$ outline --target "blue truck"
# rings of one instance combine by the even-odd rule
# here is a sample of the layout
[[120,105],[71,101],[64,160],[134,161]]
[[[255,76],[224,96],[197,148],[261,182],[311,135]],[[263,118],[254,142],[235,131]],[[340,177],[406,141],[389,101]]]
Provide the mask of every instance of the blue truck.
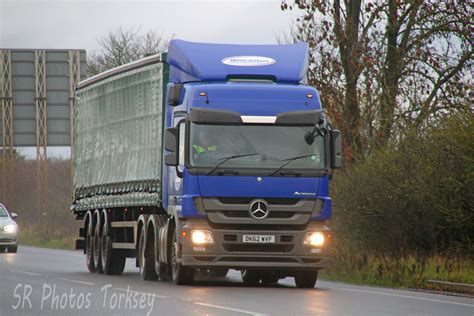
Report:
[[308,48],[306,43],[286,45],[243,45],[209,44],[172,40],[167,53],[147,57],[94,76],[79,83],[75,95],[74,132],[74,190],[71,208],[77,219],[83,221],[75,248],[83,249],[90,272],[118,275],[123,272],[126,258],[134,258],[144,280],[172,279],[176,284],[191,284],[197,272],[223,277],[230,268],[240,270],[244,282],[249,284],[274,283],[285,277],[294,277],[297,288],[315,287],[319,270],[328,265],[328,244],[330,232],[325,222],[331,217],[331,199],[328,191],[329,179],[334,169],[341,167],[341,136],[338,130],[332,129],[323,113],[318,92],[307,84]]

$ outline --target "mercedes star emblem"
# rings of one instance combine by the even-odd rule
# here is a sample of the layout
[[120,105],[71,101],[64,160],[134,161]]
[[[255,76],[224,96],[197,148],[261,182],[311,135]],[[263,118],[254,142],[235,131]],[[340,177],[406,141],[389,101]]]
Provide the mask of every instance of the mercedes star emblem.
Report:
[[262,199],[258,199],[253,201],[250,204],[249,212],[250,216],[256,219],[262,219],[266,218],[269,214],[269,210],[268,203]]

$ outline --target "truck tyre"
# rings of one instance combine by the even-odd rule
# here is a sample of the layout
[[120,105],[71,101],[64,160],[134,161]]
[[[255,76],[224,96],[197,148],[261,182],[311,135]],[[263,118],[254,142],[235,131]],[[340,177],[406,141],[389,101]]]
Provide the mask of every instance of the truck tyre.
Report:
[[4,253],[5,251],[5,247],[4,246],[0,246],[0,253]]
[[110,225],[105,218],[102,230],[101,245],[101,265],[103,269],[104,274],[109,275],[122,275],[125,266],[126,257],[117,250],[112,248],[112,240],[110,232]]
[[154,260],[155,257],[153,253],[154,249],[154,238],[150,238],[150,236],[146,236],[146,228],[143,224],[140,236],[139,245],[139,254],[140,272],[142,280],[154,281],[158,279],[155,269],[155,265]]
[[87,226],[85,242],[86,243],[85,247],[86,257],[86,261],[87,267],[89,272],[92,273],[96,272],[96,266],[94,261],[93,250],[93,236],[92,215],[91,217],[89,212],[89,222]]
[[94,261],[96,265],[96,270],[99,274],[103,274],[102,260],[101,249],[102,238],[101,233],[100,221],[99,217],[97,217],[97,221],[95,225],[94,234],[94,240],[93,245],[94,250],[93,254],[94,258]]
[[17,253],[18,246],[8,246],[7,251],[9,253]]
[[177,255],[178,250],[177,247],[177,238],[174,230],[172,234],[173,237],[171,247],[171,265],[172,279],[175,284],[179,285],[183,285],[190,284],[193,282],[195,270],[191,268],[183,266],[178,260]]
[[299,288],[314,288],[318,277],[318,272],[316,271],[299,271],[294,275],[296,286]]
[[256,285],[259,283],[260,279],[260,274],[259,272],[255,270],[244,269],[242,270],[241,271],[241,276],[244,283],[250,285]]

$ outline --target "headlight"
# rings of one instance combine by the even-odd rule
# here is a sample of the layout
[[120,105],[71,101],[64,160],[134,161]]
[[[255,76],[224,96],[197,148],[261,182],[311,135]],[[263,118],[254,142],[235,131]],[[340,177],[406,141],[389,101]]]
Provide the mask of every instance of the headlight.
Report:
[[325,237],[323,233],[319,232],[311,232],[306,234],[304,239],[303,244],[313,246],[323,246],[325,242]]
[[214,243],[214,239],[212,234],[210,231],[204,230],[193,230],[191,233],[191,238],[193,243],[199,245],[208,244],[212,244]]
[[4,226],[4,228],[3,228],[5,232],[9,233],[13,233],[16,232],[17,228],[17,226],[12,224]]

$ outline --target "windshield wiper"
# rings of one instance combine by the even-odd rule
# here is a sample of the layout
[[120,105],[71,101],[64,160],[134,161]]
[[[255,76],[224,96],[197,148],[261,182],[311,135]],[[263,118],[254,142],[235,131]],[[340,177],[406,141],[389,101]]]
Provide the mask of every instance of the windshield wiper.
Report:
[[284,159],[281,161],[285,161],[281,166],[271,173],[270,172],[270,176],[272,176],[279,172],[281,170],[287,165],[291,162],[295,160],[306,158],[308,158],[313,156],[316,154],[310,154],[308,155],[298,156],[290,158]]
[[251,156],[259,155],[261,153],[249,153],[247,154],[235,155],[227,157],[221,158],[218,160],[222,160],[213,168],[205,175],[209,175],[211,174],[217,169],[221,166],[228,161],[232,159],[244,157]]

